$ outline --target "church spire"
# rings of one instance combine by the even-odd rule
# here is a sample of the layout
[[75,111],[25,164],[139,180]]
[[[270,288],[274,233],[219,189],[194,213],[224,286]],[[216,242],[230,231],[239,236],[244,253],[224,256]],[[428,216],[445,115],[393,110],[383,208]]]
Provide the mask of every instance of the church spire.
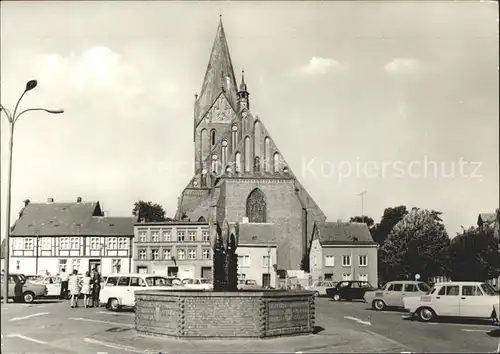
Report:
[[198,116],[194,118],[197,121],[203,117],[213,104],[222,91],[224,92],[232,106],[236,109],[237,97],[237,85],[228,46],[224,29],[222,22],[222,15],[220,15],[220,19],[205,76],[202,86],[198,101]]
[[238,110],[242,110],[240,109],[245,108],[249,109],[249,94],[247,90],[247,86],[244,79],[244,70],[242,70],[242,78],[238,93],[237,92],[238,104]]

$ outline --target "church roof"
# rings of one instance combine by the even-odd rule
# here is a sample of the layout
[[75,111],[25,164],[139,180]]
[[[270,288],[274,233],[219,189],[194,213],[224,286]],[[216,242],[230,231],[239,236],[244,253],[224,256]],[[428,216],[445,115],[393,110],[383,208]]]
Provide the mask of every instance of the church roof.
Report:
[[237,103],[237,85],[230,55],[225,33],[223,27],[222,20],[220,20],[216,34],[201,91],[197,101],[197,110],[198,116],[195,121],[199,121],[207,112],[214,103],[219,95],[223,92],[234,109],[236,109]]
[[317,225],[318,238],[321,245],[333,245],[341,243],[353,243],[355,242],[359,244],[373,244],[374,242],[366,223],[338,222],[325,222],[325,223]]

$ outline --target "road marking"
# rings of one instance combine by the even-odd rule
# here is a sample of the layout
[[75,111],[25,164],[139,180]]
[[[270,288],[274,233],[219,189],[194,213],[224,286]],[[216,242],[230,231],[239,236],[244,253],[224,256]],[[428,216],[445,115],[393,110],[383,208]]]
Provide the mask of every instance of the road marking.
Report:
[[[148,351],[132,347],[124,346],[117,344],[98,340],[90,338],[84,338],[84,342],[100,345],[111,348],[121,350],[119,351],[124,351],[136,353],[144,353],[148,352]],[[165,354],[167,353],[163,352],[161,352]]]
[[491,330],[487,330],[473,329],[461,329],[462,331],[469,332],[480,332],[487,333],[491,332]]
[[16,317],[8,320],[11,321],[16,321],[30,318],[44,315],[48,315],[50,313],[41,312],[43,313],[37,313],[33,314],[23,317]]
[[348,316],[344,316],[345,319],[349,319],[357,322],[363,324],[367,325],[371,325],[371,322],[367,321],[364,321],[357,318]]
[[133,326],[135,325],[131,324],[122,323],[106,321],[96,320],[84,318],[77,318],[71,317],[70,320],[83,321],[108,324],[114,325],[121,326],[135,327]]
[[390,342],[402,348],[408,347],[404,345],[403,344],[392,339],[382,335],[369,330],[365,330],[363,331],[372,335],[380,338]]
[[101,311],[95,312],[98,314],[117,315],[126,316],[135,316],[135,313],[117,313]]
[[11,335],[7,335],[7,337],[12,338],[17,338],[22,339],[36,343],[41,344],[47,344],[47,342],[46,342],[32,338],[25,336],[24,336],[20,334],[9,334]]

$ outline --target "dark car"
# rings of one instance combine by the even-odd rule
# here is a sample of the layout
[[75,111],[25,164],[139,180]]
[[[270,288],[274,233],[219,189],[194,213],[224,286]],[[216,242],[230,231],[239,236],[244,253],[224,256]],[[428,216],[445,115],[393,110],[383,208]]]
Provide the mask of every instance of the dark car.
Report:
[[369,282],[365,281],[341,281],[334,287],[326,289],[326,295],[336,301],[345,299],[350,301],[358,299],[364,299],[365,292],[376,290]]

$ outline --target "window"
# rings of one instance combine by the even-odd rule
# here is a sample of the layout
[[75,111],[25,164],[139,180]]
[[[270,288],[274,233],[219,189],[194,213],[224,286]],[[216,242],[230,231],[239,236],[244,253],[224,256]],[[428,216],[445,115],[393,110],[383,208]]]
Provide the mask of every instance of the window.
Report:
[[67,266],[67,259],[59,259],[58,270],[59,275],[61,272],[62,274],[62,269],[66,269],[66,271],[68,271]]
[[222,141],[221,154],[222,166],[226,166],[227,162],[227,146],[228,144],[226,140],[224,140]]
[[106,282],[106,286],[116,286],[118,283],[118,277],[108,277]]
[[184,249],[178,249],[177,252],[179,261],[180,260],[185,260],[186,258],[186,253]]
[[462,287],[462,296],[481,296],[483,295],[479,287],[470,285],[465,285],[463,286]]
[[120,277],[118,281],[117,286],[129,286],[130,282],[130,277]]
[[485,294],[490,295],[497,296],[497,292],[495,290],[491,285],[484,283],[480,285]]
[[142,278],[138,277],[131,277],[130,284],[130,286],[143,287],[147,286],[146,285],[146,283]]
[[158,260],[159,258],[159,250],[157,249],[152,249],[151,251],[152,259],[154,260]]
[[264,166],[265,172],[270,172],[271,159],[270,148],[270,138],[268,137],[267,136],[264,140]]
[[262,257],[262,266],[265,267],[270,267],[271,265],[271,257],[268,255],[266,255]]
[[458,296],[459,294],[459,287],[458,285],[456,286],[443,286],[438,293],[438,295],[453,296]]
[[344,281],[348,281],[351,280],[351,274],[349,273],[344,273],[342,276],[342,280]]
[[367,265],[367,257],[366,255],[363,255],[359,256],[359,266],[364,267],[368,266]]
[[210,250],[208,249],[203,249],[202,252],[202,258],[206,260],[209,259],[210,259]]
[[240,273],[237,275],[238,279],[238,280],[243,281],[246,279],[246,275],[241,273]]
[[212,155],[211,167],[211,171],[216,174],[218,173],[218,161],[217,163],[218,156],[214,154],[215,155]]
[[358,280],[360,281],[367,282],[368,280],[368,275],[366,274],[359,274],[358,276]]
[[279,172],[280,162],[280,155],[277,151],[273,156],[273,172],[275,173]]
[[34,249],[34,245],[33,238],[29,237],[31,238],[24,238],[24,250],[32,250]]
[[81,260],[79,259],[74,259],[72,264],[73,268],[73,270],[76,270],[79,274],[80,272],[80,266]]
[[117,238],[115,237],[110,237],[112,238],[108,238],[108,248],[113,249],[117,249]]
[[163,250],[164,254],[164,259],[166,260],[170,260],[172,256],[171,255],[171,250],[169,249],[165,249]]
[[247,136],[244,141],[244,156],[245,172],[249,172],[250,171],[251,163],[251,159],[250,142],[250,138]]
[[330,255],[326,255],[328,256],[325,256],[325,266],[328,267],[333,267],[334,265],[334,256]]
[[259,121],[255,121],[254,126],[254,155],[257,156],[261,156],[261,124]]
[[196,231],[189,231],[188,234],[188,240],[192,242],[196,241]]
[[250,259],[249,255],[238,255],[238,266],[245,267],[249,267],[250,265]]
[[139,230],[138,235],[139,233],[139,241],[142,242],[147,242],[147,231],[145,230]]
[[120,273],[121,267],[121,259],[112,259],[112,273]]
[[118,238],[118,245],[119,249],[127,249],[128,245],[127,238],[123,237],[119,237],[121,238]]
[[163,240],[166,241],[172,241],[171,236],[171,231],[163,231]]
[[415,284],[405,284],[404,287],[404,291],[407,292],[417,292],[418,290],[417,285]]
[[241,171],[241,155],[238,151],[235,155],[235,173],[240,173]]
[[[327,273],[325,274],[324,275],[324,279],[325,281],[329,281],[333,280],[333,273]],[[333,287],[333,285],[332,284],[328,282],[329,283],[325,283],[325,286],[329,287]]]
[[14,250],[23,250],[24,248],[24,240],[23,238],[13,237],[12,245]]
[[203,241],[210,241],[209,231],[203,231],[202,233],[202,237]]
[[346,267],[347,266],[351,266],[351,256],[349,255],[346,255],[342,256],[342,266]]
[[60,249],[62,249],[66,250],[70,248],[69,238],[67,237],[61,237],[59,245],[60,245]]
[[246,215],[248,218],[250,223],[265,223],[267,215],[267,209],[265,197],[264,193],[260,189],[256,188],[249,194],[246,203]]
[[190,249],[188,253],[188,258],[191,259],[196,259],[196,249]]
[[159,240],[159,231],[154,230],[156,231],[151,231],[151,242],[158,242]]
[[213,130],[211,132],[211,144],[214,145],[215,145],[216,141],[216,132],[217,131]]
[[256,156],[254,159],[254,171],[256,172],[260,172],[260,166],[261,162],[260,161],[260,157]]
[[421,282],[422,283],[418,283],[417,285],[420,290],[421,291],[426,293],[430,291],[431,290],[428,284]]
[[238,127],[235,125],[233,125],[232,128],[231,136],[232,146],[233,152],[235,148],[236,148],[237,144]]
[[180,242],[184,242],[185,240],[185,232],[183,231],[178,231],[177,234],[177,240]]
[[146,260],[146,251],[145,249],[141,249],[139,250],[138,251],[139,259],[142,260]]
[[50,250],[52,245],[51,242],[51,238],[49,237],[43,237],[41,242],[41,246],[42,250]]
[[316,267],[317,265],[317,259],[315,255],[314,257],[313,255],[312,260],[313,267]]
[[79,249],[79,245],[80,241],[78,237],[71,237],[70,240],[70,249]]
[[401,292],[403,289],[403,284],[399,283],[394,283],[393,285],[392,283],[388,290],[390,291]]
[[100,249],[100,238],[98,237],[91,237],[90,242],[90,247],[93,251],[94,250]]

